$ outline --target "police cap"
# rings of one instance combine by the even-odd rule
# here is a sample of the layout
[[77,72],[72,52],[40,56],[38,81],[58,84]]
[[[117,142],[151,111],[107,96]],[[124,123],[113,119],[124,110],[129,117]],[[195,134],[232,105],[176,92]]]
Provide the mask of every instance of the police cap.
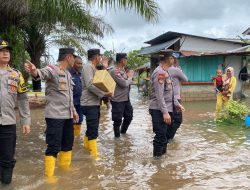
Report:
[[167,58],[173,56],[171,57],[176,57],[174,55],[174,51],[171,49],[164,49],[166,50],[161,50],[159,54],[159,57],[162,58]]
[[5,48],[9,48],[7,49],[12,50],[12,48],[7,41],[0,39],[0,50]]
[[102,55],[100,53],[100,49],[89,49],[87,52],[88,56],[88,60],[89,59],[96,55]]
[[123,59],[127,59],[127,54],[125,53],[117,53],[116,56],[116,62],[119,62]]
[[71,54],[75,57],[76,57],[78,56],[73,53],[75,52],[74,48],[60,48],[59,51],[58,61],[64,60],[63,59],[67,56],[65,55]]

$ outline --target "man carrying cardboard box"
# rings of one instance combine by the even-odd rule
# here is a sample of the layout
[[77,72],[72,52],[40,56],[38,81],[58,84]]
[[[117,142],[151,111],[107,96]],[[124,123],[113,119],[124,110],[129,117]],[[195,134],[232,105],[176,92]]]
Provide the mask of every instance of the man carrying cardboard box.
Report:
[[96,159],[98,158],[97,145],[96,138],[97,140],[98,134],[99,123],[100,111],[100,99],[103,97],[108,97],[112,96],[112,92],[105,92],[101,90],[94,85],[93,84],[93,79],[96,71],[96,67],[101,61],[100,49],[89,49],[88,52],[88,64],[87,64],[83,66],[82,77],[82,81],[83,89],[81,99],[81,105],[82,111],[86,118],[87,128],[86,133],[84,137],[84,147],[90,152],[91,156],[92,156]]
[[[130,85],[131,85],[134,72],[131,70],[125,71],[125,67],[127,64],[127,54],[125,53],[117,53],[116,56],[116,61],[117,65],[111,70],[110,71],[111,76],[112,76],[116,83],[116,86],[114,95],[111,99],[112,109],[112,116],[114,133],[115,137],[120,137],[120,133],[125,134],[133,118],[133,108],[130,101],[129,95],[130,89]],[[121,130],[120,128],[121,125]]]

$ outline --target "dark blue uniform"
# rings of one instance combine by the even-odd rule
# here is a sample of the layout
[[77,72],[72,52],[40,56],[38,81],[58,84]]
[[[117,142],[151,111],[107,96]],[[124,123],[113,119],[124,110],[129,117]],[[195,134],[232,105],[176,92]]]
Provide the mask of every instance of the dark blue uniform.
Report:
[[73,67],[70,71],[72,78],[73,81],[75,85],[74,84],[73,93],[73,98],[74,106],[79,116],[79,120],[77,124],[81,124],[83,120],[83,116],[80,103],[80,99],[82,94],[82,89],[83,89],[82,85],[81,76],[81,72],[77,72]]

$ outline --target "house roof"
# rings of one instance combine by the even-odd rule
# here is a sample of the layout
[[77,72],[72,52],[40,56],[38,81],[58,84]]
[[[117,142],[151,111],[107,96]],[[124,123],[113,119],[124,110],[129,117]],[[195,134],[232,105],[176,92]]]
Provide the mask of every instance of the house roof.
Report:
[[250,35],[250,27],[242,33],[245,37],[245,35]]
[[146,70],[150,69],[150,65],[151,65],[149,61],[148,63],[146,63],[143,65],[135,69],[134,71],[139,72],[139,73]]
[[139,54],[139,55],[143,55],[154,54],[160,52],[160,50],[166,49],[173,45],[175,43],[179,40],[181,39],[179,38],[175,38],[171,40],[166,42],[151,46],[146,47],[141,50]]
[[229,55],[234,56],[243,56],[250,55],[250,50],[246,50],[242,49],[238,48],[240,49],[230,50],[232,51],[220,52],[204,52],[188,51],[180,51],[183,57],[193,57],[210,56],[231,56]]
[[200,38],[213,40],[216,41],[222,41],[231,43],[242,44],[248,44],[244,42],[233,41],[224,39],[220,39],[212,38],[201,36],[194,35],[182,33],[170,31],[169,31],[165,33],[161,35],[160,35],[155,38],[145,42],[145,43],[153,45],[168,41],[173,40],[171,39],[179,38],[183,36],[189,36],[196,37]]

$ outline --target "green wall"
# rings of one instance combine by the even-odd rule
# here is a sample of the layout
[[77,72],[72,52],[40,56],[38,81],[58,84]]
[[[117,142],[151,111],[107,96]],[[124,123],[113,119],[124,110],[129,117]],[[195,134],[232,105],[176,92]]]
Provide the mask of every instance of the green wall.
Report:
[[189,57],[181,58],[180,61],[180,65],[183,71],[187,76],[190,82],[210,82],[212,81],[211,78],[216,75],[216,70],[218,69],[218,65],[223,63],[224,61],[223,57],[221,56],[209,56],[205,57]]

